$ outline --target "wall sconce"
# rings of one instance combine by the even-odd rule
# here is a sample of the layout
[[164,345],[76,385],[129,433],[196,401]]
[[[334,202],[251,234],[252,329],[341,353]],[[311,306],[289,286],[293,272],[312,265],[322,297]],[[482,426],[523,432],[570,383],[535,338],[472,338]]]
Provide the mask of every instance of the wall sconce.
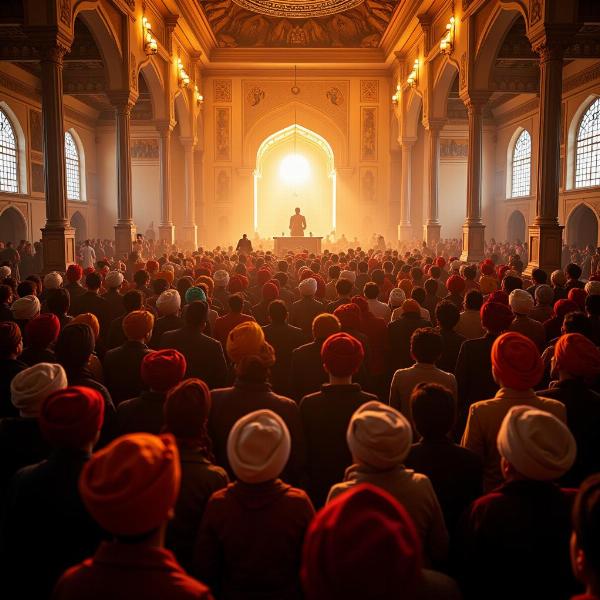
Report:
[[440,51],[445,54],[449,54],[453,51],[454,45],[454,40],[455,18],[452,16],[446,26],[446,32],[442,38],[440,42]]
[[418,82],[418,73],[419,61],[417,58],[414,62],[414,63],[413,67],[407,79],[407,85],[410,87],[416,87],[416,86]]
[[144,36],[144,50],[147,55],[151,55],[156,54],[158,50],[158,46],[156,38],[154,38],[151,27],[150,23],[146,17],[143,17],[142,21]]
[[197,84],[193,87],[195,88],[194,93],[195,99],[198,106],[199,106],[203,103],[204,99],[203,95],[200,93]]
[[396,91],[392,97],[392,102],[393,106],[398,104],[400,100],[401,88],[400,84],[398,83],[396,87]]
[[190,85],[190,78],[183,66],[182,61],[178,57],[177,62],[179,85],[186,88]]

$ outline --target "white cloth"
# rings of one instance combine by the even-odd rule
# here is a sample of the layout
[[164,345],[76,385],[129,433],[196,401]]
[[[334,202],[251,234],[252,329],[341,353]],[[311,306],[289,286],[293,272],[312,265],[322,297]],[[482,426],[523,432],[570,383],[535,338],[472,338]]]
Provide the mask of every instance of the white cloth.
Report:
[[15,320],[30,320],[36,317],[40,313],[41,307],[39,299],[33,295],[26,295],[14,301],[11,307],[12,314]]
[[0,267],[0,279],[4,279],[5,278],[10,277],[12,272],[10,267],[5,265],[5,266]]
[[229,283],[230,278],[229,273],[225,270],[221,269],[214,272],[213,277],[214,285],[217,287],[226,287]]
[[389,305],[391,309],[397,308],[397,307],[401,306],[406,299],[406,295],[404,291],[400,288],[394,288],[390,291],[389,300]]
[[123,274],[119,271],[113,270],[108,273],[105,278],[104,282],[106,288],[114,289],[119,288],[122,284],[124,279]]
[[68,384],[66,373],[60,364],[39,363],[18,373],[13,379],[10,386],[12,403],[19,411],[21,417],[32,418],[38,416],[43,402],[48,395],[57,390],[66,388]]
[[95,266],[96,258],[95,250],[90,246],[86,246],[84,245],[81,250],[81,255],[82,265],[83,269],[92,268]]
[[156,301],[156,307],[161,316],[172,315],[176,314],[180,310],[181,304],[181,298],[179,292],[174,289],[168,289],[161,293]]
[[43,287],[48,290],[53,289],[57,289],[61,287],[63,283],[63,279],[61,275],[57,271],[53,271],[47,274],[46,274],[43,280]]
[[368,299],[367,302],[370,310],[374,316],[385,319],[386,323],[390,321],[392,312],[388,305],[380,301],[376,299]]
[[528,315],[534,307],[534,299],[530,293],[522,289],[514,289],[509,296],[509,305],[514,314]]
[[298,286],[299,291],[302,296],[315,296],[317,289],[317,283],[316,279],[312,278],[307,278],[300,282]]
[[344,279],[349,281],[354,284],[356,281],[356,276],[357,278],[356,272],[349,270],[342,270],[339,275],[339,279]]
[[600,281],[588,281],[585,286],[585,290],[588,295],[600,295]]

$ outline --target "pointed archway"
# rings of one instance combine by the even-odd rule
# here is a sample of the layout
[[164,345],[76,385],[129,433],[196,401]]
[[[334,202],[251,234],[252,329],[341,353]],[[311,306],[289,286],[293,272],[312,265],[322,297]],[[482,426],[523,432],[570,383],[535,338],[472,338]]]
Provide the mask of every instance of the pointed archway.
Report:
[[17,244],[22,240],[27,240],[27,225],[25,219],[20,211],[16,207],[8,206],[0,215],[0,241],[5,242],[11,241],[13,244]]
[[598,219],[595,213],[591,208],[584,204],[579,204],[571,213],[567,221],[566,234],[568,246],[574,245],[578,248],[584,248],[587,246],[597,247],[598,239]]
[[520,210],[516,210],[511,213],[508,221],[507,232],[507,240],[511,243],[517,243],[515,242],[523,243],[526,239],[526,221]]
[[87,239],[87,225],[85,219],[82,214],[77,210],[72,216],[70,220],[71,225],[75,230],[75,239],[77,244],[81,243]]

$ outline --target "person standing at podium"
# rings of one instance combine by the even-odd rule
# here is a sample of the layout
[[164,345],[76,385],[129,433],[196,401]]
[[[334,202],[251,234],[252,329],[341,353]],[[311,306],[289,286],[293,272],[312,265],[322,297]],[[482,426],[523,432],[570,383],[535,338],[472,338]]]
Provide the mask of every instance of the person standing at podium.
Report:
[[290,222],[289,226],[290,230],[290,235],[293,237],[304,237],[304,231],[306,228],[306,220],[304,216],[300,214],[300,208],[295,208],[295,214],[290,217]]

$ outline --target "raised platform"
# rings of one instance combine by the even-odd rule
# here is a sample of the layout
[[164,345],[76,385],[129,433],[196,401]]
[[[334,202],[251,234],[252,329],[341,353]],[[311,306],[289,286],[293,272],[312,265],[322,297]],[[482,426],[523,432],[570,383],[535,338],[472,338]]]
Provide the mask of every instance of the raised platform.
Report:
[[298,253],[306,251],[310,253],[319,254],[321,253],[321,247],[322,237],[284,236],[286,237],[273,237],[274,241],[274,253],[279,256],[291,251]]

